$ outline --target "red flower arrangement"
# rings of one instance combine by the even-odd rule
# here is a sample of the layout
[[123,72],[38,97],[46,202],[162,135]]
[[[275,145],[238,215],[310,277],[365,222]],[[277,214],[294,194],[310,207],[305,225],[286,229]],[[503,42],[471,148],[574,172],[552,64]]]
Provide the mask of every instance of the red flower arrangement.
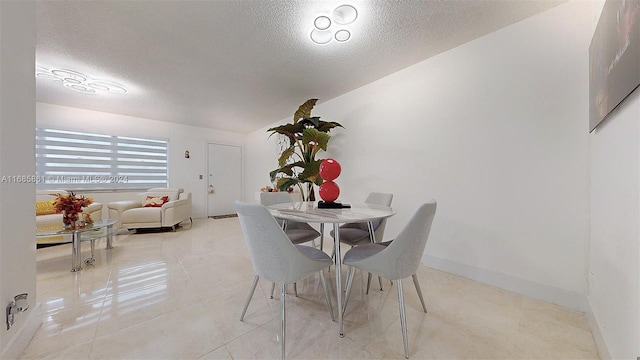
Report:
[[[93,203],[92,199],[82,196],[78,197],[72,192],[68,195],[56,194],[52,196],[57,196],[53,203],[57,213],[62,213],[64,226],[73,228],[78,218],[80,213],[82,213],[82,207],[86,207]],[[83,219],[90,222],[91,219]]]

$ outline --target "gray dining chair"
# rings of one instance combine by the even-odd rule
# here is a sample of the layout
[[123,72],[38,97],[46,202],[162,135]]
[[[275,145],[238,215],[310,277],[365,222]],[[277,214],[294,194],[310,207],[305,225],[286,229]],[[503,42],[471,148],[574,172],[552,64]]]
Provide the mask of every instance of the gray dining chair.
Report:
[[286,285],[294,283],[315,273],[319,273],[331,319],[335,321],[328,289],[323,271],[333,263],[330,257],[325,253],[313,247],[293,244],[268,210],[262,204],[247,204],[236,200],[235,205],[240,223],[256,275],[255,276],[240,317],[242,322],[260,277],[275,283],[281,283],[281,347],[282,359],[285,359],[286,313],[285,309],[286,297]]
[[[365,222],[363,223],[348,223],[340,226],[340,242],[348,245],[352,247],[360,244],[372,242],[370,239],[369,224]],[[370,204],[387,206],[391,206],[393,198],[393,194],[383,193],[371,192],[365,200],[365,204]],[[386,218],[372,222],[376,241],[378,242],[382,240],[386,223]],[[330,233],[333,238],[334,235],[333,229]]]
[[[284,229],[285,233],[292,243],[296,244],[300,244],[308,242],[312,242],[313,246],[316,247],[315,240],[322,234],[307,223],[287,220],[286,222],[281,219],[276,219],[279,225]],[[286,192],[260,192],[260,203],[265,206],[287,203],[291,203],[292,199],[290,194]],[[270,298],[272,298],[275,290],[275,283],[273,283],[270,292]],[[294,282],[294,290],[295,296],[298,296],[297,290],[297,286]]]
[[385,244],[364,244],[352,248],[344,256],[343,263],[349,267],[343,313],[348,301],[356,268],[373,273],[391,280],[396,280],[397,285],[399,308],[405,355],[408,360],[408,344],[402,280],[411,275],[424,311],[427,312],[426,307],[416,273],[425,248],[436,211],[437,205],[436,200],[431,200],[418,208],[400,234],[392,241]]
[[[315,248],[315,240],[322,234],[307,223],[287,220],[285,224],[282,219],[276,219],[278,222],[284,229],[291,242],[295,244],[300,244],[311,241]],[[265,206],[275,205],[285,203],[291,203],[292,199],[290,194],[286,192],[260,192],[260,203]]]
[[[352,247],[363,244],[371,243],[373,239],[371,237],[371,228],[373,231],[375,242],[380,242],[383,240],[384,232],[386,225],[386,218],[372,221],[373,222],[349,223],[343,225],[339,227],[340,235],[339,233],[340,242]],[[391,206],[394,194],[371,192],[365,200],[366,204],[380,205],[387,206]],[[371,279],[371,274],[368,274],[366,292],[368,295]],[[380,290],[382,290],[382,283],[380,277],[379,280]],[[329,234],[334,238],[334,231],[332,230]],[[332,256],[332,258],[335,254],[335,248]]]

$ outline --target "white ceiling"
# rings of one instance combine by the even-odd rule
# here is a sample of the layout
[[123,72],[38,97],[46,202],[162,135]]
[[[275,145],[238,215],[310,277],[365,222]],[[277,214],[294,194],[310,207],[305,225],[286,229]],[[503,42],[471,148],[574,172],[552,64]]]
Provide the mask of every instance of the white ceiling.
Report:
[[[36,64],[44,67],[75,70],[95,78],[117,82],[130,89],[128,94],[80,94],[47,79],[36,79],[37,101],[106,112],[246,133],[291,116],[300,104],[311,97],[326,101],[425,59],[555,6],[564,1],[524,0],[428,1],[424,0],[312,1],[212,1],[39,1],[37,8],[37,37]],[[328,13],[342,3],[354,4],[360,11],[351,40],[343,44],[314,45],[309,39],[314,17],[320,13]]]

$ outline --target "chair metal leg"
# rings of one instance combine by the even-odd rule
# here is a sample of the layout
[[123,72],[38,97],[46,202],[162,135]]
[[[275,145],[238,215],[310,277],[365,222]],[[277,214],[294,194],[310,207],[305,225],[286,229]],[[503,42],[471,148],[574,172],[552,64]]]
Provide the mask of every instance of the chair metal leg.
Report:
[[373,228],[373,224],[370,220],[369,222],[368,220],[367,225],[369,233],[370,242],[372,243],[376,243],[375,234],[375,229]]
[[251,300],[255,290],[257,284],[259,279],[259,275],[255,275],[253,283],[247,297],[242,313],[239,321],[243,321],[243,319],[248,308],[248,306]]
[[353,278],[355,274],[355,268],[352,266],[350,266],[346,281],[347,285],[346,292],[344,300],[342,309],[342,313],[344,314],[346,307],[350,294],[353,281]]
[[270,299],[273,299],[273,296],[275,288],[275,282],[273,282],[271,287],[270,294]]
[[349,272],[348,272],[345,280],[344,286],[344,290],[346,293],[346,291],[349,286]]
[[[348,275],[349,273],[347,272],[347,276],[346,274],[345,280],[343,284],[344,284],[344,287],[343,292],[346,292],[346,290],[348,286],[349,279],[349,275]],[[343,303],[344,305],[344,302]]]
[[344,290],[346,293],[347,288],[349,285],[349,277],[347,273],[347,276],[345,280],[344,286]]
[[420,286],[418,281],[417,274],[413,274],[412,276],[414,284],[416,289],[423,308],[424,312],[427,313],[426,305],[425,304]]
[[281,300],[280,298],[281,304],[281,356],[283,360],[285,359],[285,347],[286,325],[286,313],[285,309],[286,291],[286,284],[283,283],[281,286]]
[[[370,293],[369,292],[372,276],[372,274],[370,273],[368,273],[367,284],[366,290],[366,294]],[[382,281],[380,276],[378,276],[379,283],[380,289],[380,291],[383,291]]]
[[324,223],[320,223],[320,250],[323,250],[324,236]]
[[365,302],[365,294],[364,275],[364,271],[361,270],[360,273],[360,293],[361,301]]
[[408,343],[406,323],[406,318],[404,302],[402,283],[402,279],[398,279],[397,282],[398,299],[399,305],[400,316],[403,339],[405,356],[406,360],[409,358],[408,353]]
[[329,309],[329,311],[332,321],[336,322],[335,321],[334,313],[333,313],[331,300],[330,298],[329,291],[323,271],[322,270],[318,273],[320,273],[320,279],[324,289],[325,294],[325,298]]

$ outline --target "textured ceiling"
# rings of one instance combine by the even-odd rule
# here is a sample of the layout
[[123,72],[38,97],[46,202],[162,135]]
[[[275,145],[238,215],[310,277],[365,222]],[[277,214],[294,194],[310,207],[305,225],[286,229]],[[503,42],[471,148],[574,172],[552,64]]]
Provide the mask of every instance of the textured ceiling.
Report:
[[308,98],[319,98],[321,103],[425,59],[555,6],[564,1],[524,0],[428,1],[371,0],[346,2],[357,6],[359,13],[351,41],[317,46],[308,39],[314,19],[318,13],[328,13],[343,1],[261,1],[39,1],[37,8],[37,37],[36,64],[48,68],[70,69],[84,73],[94,78],[118,82],[129,89],[128,94],[80,94],[47,79],[36,79],[37,101],[106,112],[246,133],[288,117]]

